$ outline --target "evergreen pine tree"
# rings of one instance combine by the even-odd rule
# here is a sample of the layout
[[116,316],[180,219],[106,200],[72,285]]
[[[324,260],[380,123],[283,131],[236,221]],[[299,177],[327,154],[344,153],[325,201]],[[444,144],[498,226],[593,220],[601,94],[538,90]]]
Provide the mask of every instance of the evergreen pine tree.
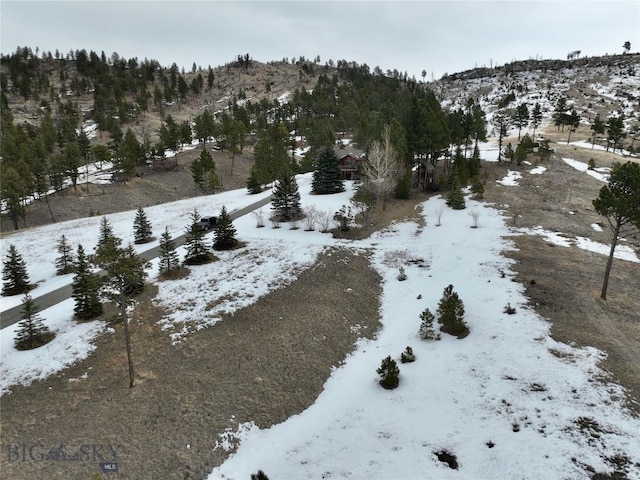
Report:
[[449,207],[456,210],[461,210],[466,208],[466,204],[464,196],[459,184],[457,180],[454,180],[453,184],[449,193],[448,193],[446,202]]
[[395,389],[399,384],[399,375],[400,371],[398,367],[396,362],[389,355],[386,358],[382,360],[380,367],[375,371],[380,375],[381,379],[379,383],[383,388],[388,389]]
[[209,192],[214,193],[216,187],[220,185],[220,180],[217,174],[215,161],[214,161],[212,156],[206,148],[204,148],[199,158],[202,166],[203,174],[203,185]]
[[103,251],[105,253],[118,248],[121,244],[121,240],[113,233],[113,229],[107,217],[103,217],[101,221],[100,228],[97,245],[95,249],[96,255],[100,255]]
[[72,249],[67,241],[66,236],[63,234],[58,241],[56,245],[57,246],[57,250],[60,255],[55,261],[56,271],[58,275],[61,275],[71,273],[74,271],[74,262],[72,253]]
[[223,206],[214,233],[214,249],[219,250],[225,250],[230,249],[236,246],[238,242],[235,236],[237,232],[232,222],[232,220],[225,206]]
[[98,239],[98,242],[94,250],[94,254],[91,258],[91,263],[98,267],[103,269],[108,272],[112,265],[121,254],[121,248],[120,246],[122,242],[120,238],[114,235],[111,225],[106,217],[102,217]]
[[249,194],[257,194],[262,192],[262,186],[258,179],[255,167],[252,167],[250,171],[249,176],[247,182],[247,187]]
[[136,216],[134,220],[134,244],[141,244],[150,242],[152,239],[152,228],[151,224],[147,218],[144,210],[140,206],[137,211]]
[[261,470],[260,470],[255,474],[251,474],[251,480],[269,480],[268,476]]
[[319,194],[331,194],[344,191],[344,184],[343,175],[338,163],[338,159],[332,147],[323,147],[318,153],[315,164],[315,169],[313,173],[312,188],[312,192]]
[[18,350],[27,350],[36,348],[45,344],[52,340],[54,336],[44,324],[42,319],[38,314],[38,309],[30,295],[25,294],[22,303],[22,320],[18,325],[14,339],[15,345]]
[[401,353],[401,362],[404,363],[409,363],[414,362],[416,358],[414,353],[411,347],[407,346],[404,352]]
[[28,292],[30,288],[29,280],[26,268],[26,264],[22,257],[13,244],[11,244],[5,260],[3,263],[3,286],[2,295],[7,295],[7,296],[20,294]]
[[280,221],[289,221],[299,218],[301,213],[300,196],[297,183],[295,176],[289,176],[287,175],[278,180],[273,192],[272,209],[276,218]]
[[468,328],[463,320],[465,311],[463,302],[459,297],[457,293],[453,291],[453,286],[449,285],[444,289],[443,294],[439,303],[437,312],[438,318],[438,322],[442,325],[441,330],[452,335],[462,338],[466,336],[469,332]]
[[456,180],[460,186],[466,186],[468,182],[469,176],[469,172],[468,161],[464,156],[462,150],[460,146],[458,146],[454,156],[453,173],[451,176],[452,185]]
[[413,172],[409,169],[403,174],[403,175],[399,177],[395,192],[395,197],[398,199],[409,199],[411,194],[411,188],[413,180]]
[[198,223],[200,217],[196,208],[190,216],[191,223],[187,228],[185,243],[186,249],[185,259],[184,262],[189,265],[198,265],[206,263],[212,260],[212,256],[208,248],[205,243],[204,231],[199,228]]
[[484,186],[480,178],[475,178],[472,183],[471,187],[471,191],[474,195],[475,199],[482,199],[484,194]]
[[145,269],[148,263],[138,255],[132,245],[130,244],[121,251],[118,268],[118,275],[122,275],[124,279],[125,292],[127,296],[132,296],[141,293],[144,289],[146,274]]
[[168,230],[167,226],[164,233],[161,236],[159,248],[159,269],[160,273],[166,275],[179,268],[179,259],[177,254],[175,251],[176,246]]
[[440,334],[435,332],[433,324],[435,317],[431,311],[427,307],[420,315],[421,323],[419,331],[420,337],[424,340],[440,340]]
[[82,245],[78,245],[76,266],[74,278],[72,284],[72,297],[75,301],[74,312],[77,317],[84,320],[92,319],[102,314],[103,310],[102,304],[100,300],[99,293],[101,282],[97,274],[93,273],[90,268],[89,262]]

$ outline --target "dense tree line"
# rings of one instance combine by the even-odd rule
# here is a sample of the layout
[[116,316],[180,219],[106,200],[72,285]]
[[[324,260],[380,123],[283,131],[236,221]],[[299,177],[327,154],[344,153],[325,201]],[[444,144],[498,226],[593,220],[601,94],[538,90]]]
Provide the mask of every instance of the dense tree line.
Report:
[[[40,99],[43,113],[38,123],[16,125],[8,108],[2,108],[3,141],[1,145],[3,185],[2,192],[13,226],[17,229],[25,214],[25,203],[33,198],[47,201],[46,192],[70,185],[76,188],[82,180],[81,168],[89,162],[112,162],[115,180],[128,181],[135,173],[135,167],[164,154],[165,149],[175,150],[197,138],[206,146],[211,141],[216,149],[227,151],[233,156],[243,151],[247,134],[252,133],[257,140],[251,183],[254,191],[286,175],[313,170],[315,160],[323,148],[334,145],[337,135],[350,136],[366,152],[381,138],[385,125],[390,127],[391,141],[403,170],[396,194],[406,196],[410,185],[410,170],[417,158],[434,163],[454,145],[461,145],[466,159],[473,145],[486,137],[486,122],[480,105],[471,100],[459,111],[445,113],[433,92],[424,85],[397,71],[387,71],[341,60],[332,67],[299,61],[301,76],[319,72],[317,83],[310,89],[306,86],[295,90],[287,102],[265,98],[252,102],[241,89],[230,99],[224,113],[214,113],[206,109],[191,122],[177,122],[164,108],[170,102],[182,102],[190,95],[198,95],[213,86],[214,71],[203,72],[194,67],[189,78],[174,64],[165,69],[155,60],[123,59],[116,52],[110,56],[86,50],[38,54],[20,47],[15,53],[0,58],[7,75],[2,76],[2,102],[7,107],[6,95],[16,93],[21,84],[27,98]],[[92,146],[81,127],[84,119],[74,99],[90,92],[93,97],[92,117],[100,133],[108,131],[110,142]],[[154,107],[163,120],[157,133],[158,141],[152,144],[148,135],[138,139],[128,125]],[[212,191],[217,184],[214,166],[205,155],[192,173],[198,189]],[[292,156],[296,136],[306,137],[311,150],[301,165]],[[46,88],[37,75],[56,72],[61,86],[58,93]],[[252,64],[245,54],[241,68],[250,69]]]

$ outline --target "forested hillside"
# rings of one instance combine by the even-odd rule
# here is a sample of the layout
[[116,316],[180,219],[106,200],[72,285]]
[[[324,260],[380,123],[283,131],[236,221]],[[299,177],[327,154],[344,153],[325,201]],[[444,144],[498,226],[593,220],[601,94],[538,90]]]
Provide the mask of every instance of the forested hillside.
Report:
[[389,124],[392,144],[404,163],[395,194],[405,198],[412,186],[410,171],[417,161],[436,164],[438,159],[453,160],[454,169],[446,184],[470,184],[479,172],[478,142],[490,135],[497,137],[505,160],[516,161],[517,148],[502,145],[511,128],[517,129],[519,144],[525,132],[524,152],[547,118],[553,120],[558,129],[575,131],[581,123],[592,126],[592,140],[614,149],[624,148],[633,154],[639,130],[639,55],[627,55],[567,61],[524,61],[490,69],[477,69],[425,83],[399,73],[346,61],[294,59],[260,64],[245,53],[223,66],[203,68],[194,64],[189,72],[180,71],[175,63],[168,68],[153,60],[127,59],[79,49],[65,54],[33,51],[26,47],[1,58],[2,141],[0,146],[4,229],[26,226],[27,205],[34,200],[49,202],[49,196],[68,188],[77,189],[89,167],[108,168],[110,181],[126,182],[140,173],[141,169],[166,168],[165,158],[195,141],[207,151],[189,166],[197,192],[213,193],[223,182],[211,152],[226,152],[231,158],[231,174],[235,155],[248,156],[252,181],[264,186],[286,172],[310,172],[317,151],[344,138],[364,153]]
[[312,152],[292,167],[299,171],[309,171],[314,151],[323,146],[333,144],[339,134],[353,138],[363,149],[379,135],[385,123],[393,126],[394,142],[408,166],[414,156],[436,158],[451,142],[445,115],[431,90],[397,72],[371,71],[368,66],[342,61],[323,65],[303,59],[262,64],[242,55],[225,66],[203,69],[194,65],[191,72],[180,72],[175,64],[167,69],[153,60],[123,59],[114,54],[110,57],[80,50],[64,55],[44,53],[40,56],[26,47],[2,58],[2,166],[4,179],[2,193],[9,219],[16,229],[25,213],[25,205],[31,195],[40,198],[52,190],[57,192],[69,185],[76,187],[82,166],[90,162],[113,163],[113,179],[126,181],[135,175],[137,167],[150,164],[195,139],[201,140],[205,147],[237,153],[257,143],[256,168],[261,184],[273,180],[283,165],[290,169],[290,149],[301,140]]

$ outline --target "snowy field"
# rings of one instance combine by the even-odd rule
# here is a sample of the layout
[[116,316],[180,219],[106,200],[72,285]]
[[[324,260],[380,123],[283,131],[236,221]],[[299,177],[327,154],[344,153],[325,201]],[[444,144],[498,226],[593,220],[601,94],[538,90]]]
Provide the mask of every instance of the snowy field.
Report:
[[[358,251],[365,248],[374,252],[373,262],[383,279],[381,330],[374,340],[363,340],[341,366],[336,366],[316,402],[304,412],[266,430],[229,419],[229,428],[212,448],[232,449],[230,458],[210,475],[209,479],[246,479],[261,469],[272,479],[334,478],[407,479],[585,479],[587,466],[599,472],[613,471],[606,459],[618,455],[630,459],[628,478],[640,479],[640,449],[640,420],[632,417],[621,404],[621,386],[594,381],[603,374],[597,366],[604,354],[592,348],[575,348],[550,339],[549,324],[528,307],[523,286],[512,281],[511,262],[500,254],[512,248],[509,236],[537,233],[564,247],[598,250],[585,239],[569,240],[560,232],[510,230],[498,210],[468,199],[466,210],[454,211],[444,206],[444,199],[436,197],[422,204],[426,228],[411,222],[399,223],[363,241],[335,240],[328,234],[288,228],[257,228],[252,214],[233,221],[240,240],[248,244],[243,250],[219,253],[222,260],[194,270],[187,279],[160,283],[157,301],[173,311],[159,324],[174,341],[190,341],[185,322],[196,321],[196,330],[214,324],[222,313],[230,313],[293,281],[300,270],[313,263],[322,250],[337,244]],[[75,323],[72,319],[72,302],[68,301],[40,313],[57,336],[51,343],[34,351],[20,352],[13,347],[14,326],[0,331],[0,393],[10,395],[11,385],[42,379],[91,354],[96,335],[111,334],[103,322]],[[2,257],[13,242],[25,259],[32,280],[40,283],[33,297],[71,280],[71,276],[56,277],[53,262],[57,255],[53,240],[64,233],[70,243],[93,250],[101,216],[62,223],[9,235],[2,241]],[[183,233],[194,206],[204,215],[218,213],[223,204],[231,211],[259,200],[243,189],[144,209],[158,237],[167,225],[174,237]],[[445,334],[440,341],[422,341],[418,335],[420,313],[428,308],[434,313],[444,288],[451,283],[464,303],[470,335],[461,341]],[[352,185],[342,194],[326,196],[310,195],[311,174],[297,177],[303,206],[333,213],[350,200]],[[401,370],[399,388],[390,391],[380,388],[375,370],[388,354],[397,360]],[[135,210],[107,216],[117,236],[132,241]],[[205,312],[196,293],[205,287],[215,297],[217,308]],[[458,470],[451,469],[435,455],[445,451],[457,458]],[[410,345],[418,358],[414,363],[400,364],[399,356]],[[621,259],[639,262],[634,252],[625,252]],[[21,300],[2,298],[3,310]],[[440,227],[435,226],[436,210],[444,208]],[[401,265],[409,278],[401,282],[396,279]],[[157,266],[153,263],[149,281],[156,282]],[[504,178],[503,183],[518,189],[517,180]],[[503,313],[507,304],[517,309],[513,316]],[[548,175],[547,171],[533,169],[523,174]],[[477,214],[479,228],[472,228],[472,212]],[[232,450],[233,438],[241,439],[238,449]],[[154,243],[135,248],[151,248]]]

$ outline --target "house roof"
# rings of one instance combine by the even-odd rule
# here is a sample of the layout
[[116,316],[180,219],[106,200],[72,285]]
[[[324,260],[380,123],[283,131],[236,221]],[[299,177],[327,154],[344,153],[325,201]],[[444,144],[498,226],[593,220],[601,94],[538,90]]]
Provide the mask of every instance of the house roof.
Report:
[[345,157],[350,155],[358,159],[363,157],[364,155],[364,151],[357,149],[349,148],[351,149],[334,149],[335,152],[338,158],[341,159]]

